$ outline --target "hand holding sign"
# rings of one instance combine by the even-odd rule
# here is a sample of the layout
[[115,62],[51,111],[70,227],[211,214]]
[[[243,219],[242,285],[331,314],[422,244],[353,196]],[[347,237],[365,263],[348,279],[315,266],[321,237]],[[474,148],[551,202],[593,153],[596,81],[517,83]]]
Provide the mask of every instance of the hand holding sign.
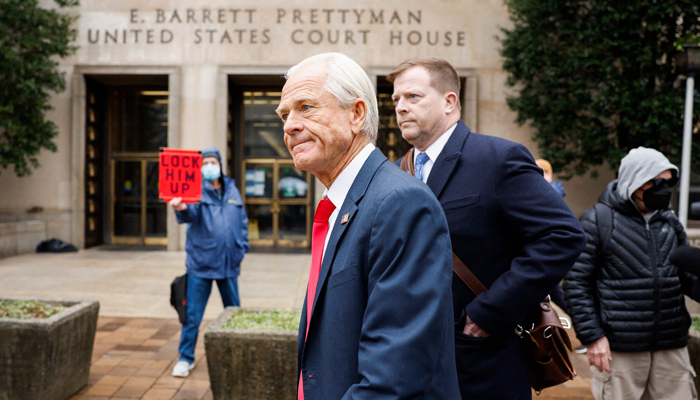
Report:
[[177,198],[173,198],[169,203],[175,211],[183,211],[187,209],[187,204],[183,202],[182,203],[182,198],[178,197]]
[[[201,199],[202,177],[201,169],[202,157],[199,151],[180,150],[163,148],[160,153],[159,178],[159,198],[166,202],[178,199],[177,207],[184,209],[187,205],[179,203],[195,203]],[[177,204],[171,204],[175,210]]]

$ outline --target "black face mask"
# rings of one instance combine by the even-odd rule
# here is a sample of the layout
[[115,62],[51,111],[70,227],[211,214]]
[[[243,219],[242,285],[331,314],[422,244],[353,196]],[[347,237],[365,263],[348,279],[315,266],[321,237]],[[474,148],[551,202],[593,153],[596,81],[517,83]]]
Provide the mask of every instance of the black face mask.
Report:
[[642,200],[647,208],[652,211],[657,210],[666,209],[669,205],[670,199],[671,201],[672,190],[667,181],[663,181],[657,185],[650,188],[643,192]]

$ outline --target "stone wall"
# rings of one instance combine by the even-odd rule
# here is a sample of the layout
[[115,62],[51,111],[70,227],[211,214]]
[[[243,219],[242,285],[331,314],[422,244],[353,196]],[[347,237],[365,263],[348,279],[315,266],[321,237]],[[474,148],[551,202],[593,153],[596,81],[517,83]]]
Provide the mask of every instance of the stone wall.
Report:
[[33,252],[40,241],[52,238],[57,238],[71,243],[71,215],[70,211],[51,210],[32,213],[14,210],[16,211],[0,211],[0,258],[18,254]]
[[26,253],[34,252],[38,243],[47,239],[46,222],[37,220],[31,220],[29,221],[0,222],[0,258]]
[[71,215],[69,211],[53,210],[48,210],[36,213],[29,213],[25,211],[0,211],[0,223],[5,222],[34,221],[41,221],[45,223],[46,234],[46,238],[57,238],[66,241],[70,241],[71,237],[70,225],[71,221]]

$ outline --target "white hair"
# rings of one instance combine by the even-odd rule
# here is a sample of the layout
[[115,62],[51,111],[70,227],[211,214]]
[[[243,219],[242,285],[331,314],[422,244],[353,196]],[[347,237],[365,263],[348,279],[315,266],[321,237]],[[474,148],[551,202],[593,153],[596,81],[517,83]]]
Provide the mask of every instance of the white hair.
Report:
[[364,100],[367,106],[367,114],[361,131],[371,143],[375,143],[377,138],[378,124],[378,108],[375,88],[365,71],[354,61],[342,53],[324,53],[307,58],[289,69],[284,78],[289,79],[302,67],[321,62],[325,63],[326,75],[323,88],[335,97],[339,106],[345,109],[349,108],[357,98]]

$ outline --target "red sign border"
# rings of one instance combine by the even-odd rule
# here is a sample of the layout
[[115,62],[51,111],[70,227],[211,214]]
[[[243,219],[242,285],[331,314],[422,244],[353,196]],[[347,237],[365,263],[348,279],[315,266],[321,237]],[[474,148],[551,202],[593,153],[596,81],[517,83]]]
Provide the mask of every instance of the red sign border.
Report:
[[[161,161],[160,157],[162,153],[175,152],[179,153],[200,154],[201,156],[201,151],[197,150],[187,150],[168,148],[161,148],[159,154],[159,169],[160,167]],[[159,199],[163,200],[164,203],[169,203],[174,197],[168,196],[164,196],[161,190],[160,179],[160,169],[159,172]],[[182,197],[182,202],[192,204],[199,202],[201,199],[201,191],[199,197]]]

